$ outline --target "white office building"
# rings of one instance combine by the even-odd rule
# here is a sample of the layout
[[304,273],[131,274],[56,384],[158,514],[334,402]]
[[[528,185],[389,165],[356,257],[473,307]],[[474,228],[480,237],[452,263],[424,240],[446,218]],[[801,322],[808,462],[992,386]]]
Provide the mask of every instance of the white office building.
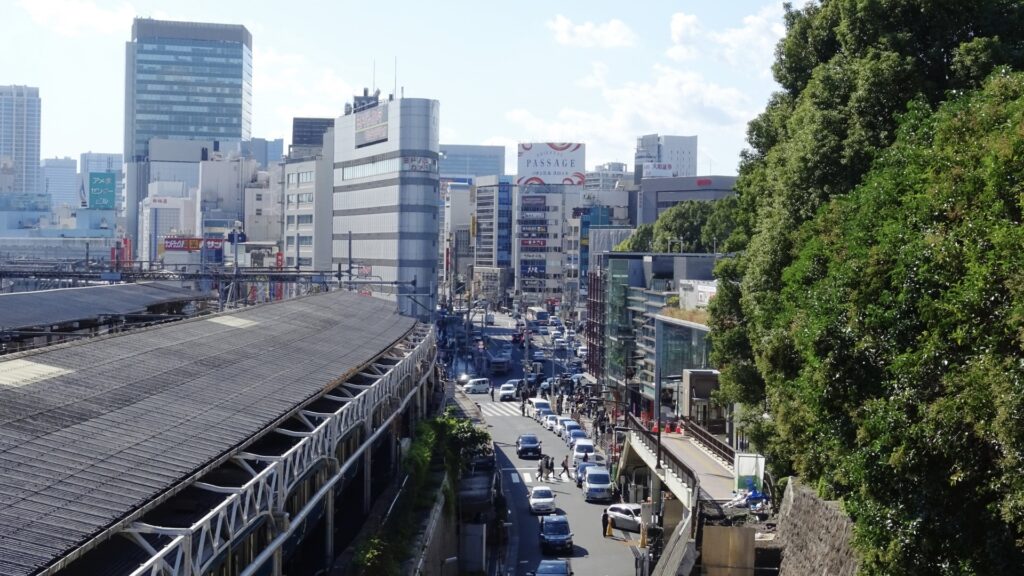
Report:
[[[439,101],[426,99],[404,98],[383,100],[364,91],[335,123],[335,142],[333,250],[335,264],[358,266],[364,276],[381,282],[364,286],[377,295],[397,300],[400,313],[426,318],[433,314],[436,304],[438,255],[439,137]],[[349,232],[352,239],[352,257],[347,256]]]
[[322,137],[322,145],[314,146],[291,147],[292,155],[285,158],[281,184],[283,188],[285,222],[284,227],[284,265],[290,268],[325,270],[332,269],[333,245],[334,130],[328,127]]
[[51,206],[55,209],[62,206],[77,208],[83,205],[79,198],[78,173],[77,161],[69,157],[44,159],[41,166],[42,193],[50,196]]
[[635,154],[634,183],[639,184],[642,179],[648,177],[688,177],[695,176],[697,172],[697,156],[698,136],[678,136],[651,134],[642,136],[637,139],[637,145]]

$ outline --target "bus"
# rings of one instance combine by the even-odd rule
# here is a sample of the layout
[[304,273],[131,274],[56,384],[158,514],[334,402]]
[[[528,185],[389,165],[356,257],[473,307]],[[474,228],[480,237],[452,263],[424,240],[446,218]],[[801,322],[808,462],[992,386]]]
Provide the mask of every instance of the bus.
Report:
[[546,322],[549,318],[549,314],[545,307],[534,306],[536,307],[529,307],[527,310],[527,319],[531,321],[542,322]]

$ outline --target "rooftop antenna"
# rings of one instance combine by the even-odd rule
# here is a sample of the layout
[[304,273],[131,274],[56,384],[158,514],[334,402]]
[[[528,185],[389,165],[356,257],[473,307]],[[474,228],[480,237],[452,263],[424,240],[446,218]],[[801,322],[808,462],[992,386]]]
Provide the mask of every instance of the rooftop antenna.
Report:
[[394,61],[394,83],[393,90],[392,94],[395,94],[397,97],[397,56],[395,56]]
[[375,79],[375,57],[372,61],[372,75],[371,90],[373,90],[376,88]]

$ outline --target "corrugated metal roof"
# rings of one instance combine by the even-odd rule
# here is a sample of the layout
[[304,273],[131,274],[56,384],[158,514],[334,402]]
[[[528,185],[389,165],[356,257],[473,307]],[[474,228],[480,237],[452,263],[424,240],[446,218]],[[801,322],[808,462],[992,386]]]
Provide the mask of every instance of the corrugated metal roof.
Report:
[[17,356],[57,371],[19,386],[0,386],[0,575],[29,575],[66,555],[108,527],[242,443],[323,390],[325,386],[386,350],[413,327],[414,320],[395,314],[393,303],[341,291],[242,310],[229,316],[253,323],[237,327],[201,318]]
[[131,314],[145,311],[147,307],[161,303],[202,298],[199,293],[168,283],[145,283],[69,288],[41,291],[0,294],[0,328],[14,329],[57,324],[93,318],[103,315]]

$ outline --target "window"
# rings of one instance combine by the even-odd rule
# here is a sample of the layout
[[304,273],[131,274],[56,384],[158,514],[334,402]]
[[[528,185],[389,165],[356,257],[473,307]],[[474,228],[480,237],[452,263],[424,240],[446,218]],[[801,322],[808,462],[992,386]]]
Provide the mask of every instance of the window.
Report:
[[292,227],[295,223],[295,218],[297,218],[293,215],[288,215],[287,218],[287,225]]
[[289,187],[295,187],[298,183],[298,173],[288,173],[287,176],[287,183]]
[[301,183],[308,183],[313,182],[314,178],[313,179],[314,171],[305,171],[298,173],[298,181],[301,185]]
[[255,215],[258,216],[262,216],[263,214],[263,212],[261,208],[256,208],[255,211]]
[[297,195],[299,204],[309,203],[313,203],[313,193],[301,193]]
[[348,180],[362,178],[397,172],[398,172],[401,164],[399,158],[388,159],[354,166],[346,167],[342,169],[342,180]]
[[262,193],[259,193],[255,194],[255,200],[258,201],[262,201],[263,199],[263,195]]
[[310,235],[299,235],[299,246],[313,246],[313,237]]
[[295,236],[287,236],[286,241],[286,243],[287,247],[294,247],[295,243]]
[[313,225],[313,214],[301,214],[297,216],[297,222],[299,226],[306,225]]

